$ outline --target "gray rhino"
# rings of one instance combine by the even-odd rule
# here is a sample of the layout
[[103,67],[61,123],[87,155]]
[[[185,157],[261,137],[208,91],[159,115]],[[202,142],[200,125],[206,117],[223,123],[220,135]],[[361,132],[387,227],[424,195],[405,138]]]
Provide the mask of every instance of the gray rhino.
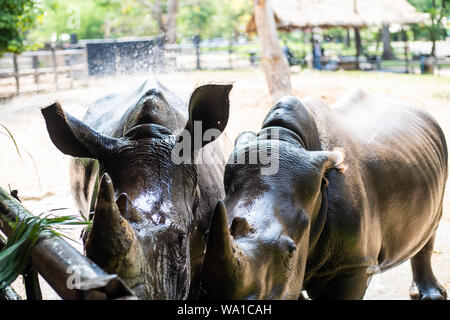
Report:
[[[210,230],[202,277],[203,299],[300,299],[304,289],[311,299],[362,299],[372,275],[410,259],[414,278],[410,294],[413,299],[446,299],[446,291],[434,276],[430,262],[437,227],[443,211],[444,190],[448,173],[448,151],[444,135],[436,120],[419,108],[411,107],[390,98],[373,96],[357,90],[330,108],[319,100],[288,97],[282,99],[270,110],[258,134],[246,132],[239,136],[225,170],[224,182],[227,198],[217,204]],[[262,154],[277,155],[271,159],[278,162],[276,171],[269,174],[262,171],[269,166]]]
[[228,121],[230,85],[207,85],[198,87],[192,94],[188,109],[182,101],[156,80],[150,78],[130,94],[112,94],[96,102],[87,112],[82,120],[78,120],[67,113],[56,103],[42,110],[50,137],[56,147],[64,153],[73,157],[71,164],[71,190],[80,212],[87,217],[94,211],[92,229],[85,234],[85,254],[108,272],[119,274],[141,299],[175,299],[196,298],[199,292],[200,276],[211,214],[217,201],[224,197],[222,182],[225,161],[219,162],[221,150],[217,141],[207,146],[209,140],[196,145],[191,143],[192,159],[202,150],[203,159],[211,159],[200,164],[183,161],[176,164],[172,158],[174,147],[182,141],[176,133],[183,130],[193,135],[194,123],[201,122],[200,139],[210,128],[222,133]]

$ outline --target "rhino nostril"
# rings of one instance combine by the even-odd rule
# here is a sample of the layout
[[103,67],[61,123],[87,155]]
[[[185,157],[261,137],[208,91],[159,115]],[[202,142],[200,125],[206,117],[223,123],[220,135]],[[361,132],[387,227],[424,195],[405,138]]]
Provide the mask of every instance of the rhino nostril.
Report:
[[177,224],[172,222],[167,229],[167,230],[176,233],[174,234],[182,235],[184,234],[184,230]]
[[288,244],[288,252],[290,256],[292,256],[296,250],[297,249],[295,244],[296,243],[292,242]]
[[177,243],[181,245],[186,238],[187,236],[186,232],[179,225],[175,223],[172,223],[166,228],[165,233],[167,238],[168,236],[168,239],[171,239],[172,243]]

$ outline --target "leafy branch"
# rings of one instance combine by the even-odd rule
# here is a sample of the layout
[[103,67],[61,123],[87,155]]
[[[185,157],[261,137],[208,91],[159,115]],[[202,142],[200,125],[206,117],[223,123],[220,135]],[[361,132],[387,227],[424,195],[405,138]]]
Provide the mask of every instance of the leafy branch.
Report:
[[45,236],[46,237],[60,236],[68,238],[67,236],[55,230],[58,226],[77,225],[85,225],[90,223],[83,221],[73,216],[64,216],[51,218],[47,216],[43,218],[39,216],[25,217],[21,222],[17,218],[14,223],[7,221],[12,229],[11,234],[0,252],[0,290],[2,290],[17,278],[17,276],[24,273],[29,265],[32,251],[38,240]]

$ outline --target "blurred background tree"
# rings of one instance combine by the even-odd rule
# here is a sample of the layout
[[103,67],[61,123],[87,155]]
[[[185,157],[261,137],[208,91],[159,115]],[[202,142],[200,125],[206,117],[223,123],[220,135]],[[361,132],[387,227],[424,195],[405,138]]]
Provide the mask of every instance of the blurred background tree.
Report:
[[30,40],[46,42],[52,39],[61,40],[61,35],[77,34],[78,39],[114,38],[120,37],[164,35],[167,43],[175,43],[175,41],[188,40],[195,35],[201,35],[202,39],[218,37],[229,39],[235,39],[245,33],[245,29],[252,12],[252,2],[247,0],[107,0],[42,0],[43,14],[38,28],[33,29],[30,34]]
[[[247,0],[75,0],[1,0],[0,33],[0,51],[21,52],[33,43],[63,41],[68,41],[70,34],[76,34],[79,39],[92,39],[149,36],[163,35],[167,43],[187,41],[198,35],[203,39],[219,38],[230,41],[250,37],[244,32],[253,10],[253,1]],[[450,0],[407,0],[420,11],[429,12],[432,19],[427,23],[411,25],[412,40],[426,40],[434,42],[446,37],[446,30],[442,23],[450,13]],[[325,49],[333,50],[338,49],[343,54],[352,54],[354,48],[348,44],[348,40],[353,38],[353,34],[342,28],[332,28],[321,31],[326,40],[324,44]],[[309,52],[309,40],[302,31],[289,34],[280,33],[280,39],[287,40],[297,56],[303,56]],[[376,51],[371,54],[381,54],[381,26],[377,28],[366,28],[361,31],[363,47],[370,43],[376,43]],[[400,33],[390,32],[390,40],[401,41]],[[435,53],[435,43],[431,51]]]
[[115,38],[126,36],[144,36],[157,34],[157,25],[149,10],[144,10],[143,6],[136,0],[67,0],[63,1],[55,0],[43,0],[44,15],[40,26],[31,32],[30,37],[37,41],[62,40],[61,35],[76,34],[79,39]]
[[432,42],[432,48],[430,54],[435,57],[436,53],[436,40],[445,40],[446,35],[446,30],[443,25],[443,19],[450,16],[450,0],[407,0],[420,11],[425,12],[430,14],[431,21],[423,26],[415,25],[413,28],[414,34],[416,39],[422,37]]
[[6,52],[20,53],[33,47],[33,44],[27,40],[28,31],[35,26],[36,21],[41,18],[43,12],[39,2],[31,0],[1,0],[0,5],[0,56]]

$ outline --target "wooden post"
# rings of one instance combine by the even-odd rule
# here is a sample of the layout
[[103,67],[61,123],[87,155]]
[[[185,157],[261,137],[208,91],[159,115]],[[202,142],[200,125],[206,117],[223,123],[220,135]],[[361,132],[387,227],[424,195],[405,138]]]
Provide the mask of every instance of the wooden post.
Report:
[[357,67],[358,71],[360,69],[360,65],[359,61],[362,49],[361,39],[359,29],[358,27],[354,27],[355,38],[356,50],[356,59]]
[[55,86],[55,90],[58,90],[58,82],[57,67],[57,63],[55,49],[53,45],[52,44],[51,48],[53,64],[54,76]]
[[405,63],[405,73],[409,73],[410,72],[409,69],[410,68],[409,63],[409,59],[408,55],[409,51],[408,37],[407,34],[406,29],[404,26],[402,29],[404,44]]
[[37,89],[37,92],[39,92],[39,69],[38,71],[39,65],[39,60],[38,56],[32,56],[32,64],[33,68],[35,71],[34,77],[34,81],[36,85]]
[[17,57],[18,55],[14,53],[13,56],[13,57],[14,75],[16,83],[16,94],[19,94],[20,92],[20,87],[19,80],[20,76],[19,71]]
[[200,58],[200,35],[196,35],[193,40],[195,48],[196,54],[196,69],[199,70],[201,69]]
[[26,292],[27,300],[42,300],[42,295],[39,283],[39,280],[37,271],[30,265],[27,269],[27,270],[23,275],[24,284]]
[[261,43],[261,61],[268,85],[269,91],[274,101],[286,95],[290,95],[292,91],[292,87],[290,77],[290,69],[286,58],[283,54],[279,44],[279,40],[275,22],[274,13],[268,0],[254,0],[255,24]]
[[229,47],[228,51],[229,57],[229,65],[230,69],[233,69],[232,52],[233,54],[232,41],[231,39],[229,42]]

